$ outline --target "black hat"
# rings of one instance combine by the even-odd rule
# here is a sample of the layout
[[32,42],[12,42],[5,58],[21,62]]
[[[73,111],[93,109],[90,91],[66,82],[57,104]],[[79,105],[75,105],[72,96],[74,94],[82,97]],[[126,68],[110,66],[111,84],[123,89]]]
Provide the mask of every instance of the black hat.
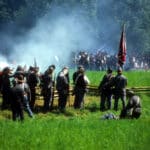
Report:
[[30,65],[29,70],[33,71],[35,69],[33,68],[35,67],[31,66]]
[[6,72],[10,70],[10,68],[9,67],[5,67],[3,70],[3,72]]
[[53,69],[54,70],[56,68],[54,64],[53,64],[49,66],[49,69]]
[[85,71],[84,67],[81,67],[79,70],[80,73],[84,73]]
[[62,70],[68,69],[67,70],[70,68],[68,66],[64,66]]
[[16,71],[24,71],[24,68],[20,65],[18,65]]
[[84,68],[83,65],[79,65],[78,68],[79,69]]
[[2,72],[5,74],[7,74],[11,73],[12,69],[9,67],[5,67]]
[[49,72],[53,72],[51,71],[55,70],[55,65],[50,65],[47,70]]

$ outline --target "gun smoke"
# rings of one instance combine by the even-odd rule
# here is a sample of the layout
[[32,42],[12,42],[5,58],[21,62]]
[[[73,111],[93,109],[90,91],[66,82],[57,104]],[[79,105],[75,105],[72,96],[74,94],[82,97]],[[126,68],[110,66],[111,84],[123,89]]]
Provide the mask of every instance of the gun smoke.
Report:
[[[118,31],[120,29],[117,23],[112,19],[114,18],[105,13],[104,14],[105,16],[102,17],[106,19],[101,21],[101,24],[95,23],[96,26],[100,25],[101,31],[101,35],[97,35],[96,30],[98,29],[91,20],[86,19],[85,16],[79,13],[80,8],[75,8],[70,14],[66,13],[63,9],[59,10],[54,8],[50,13],[46,14],[43,18],[39,18],[34,27],[27,32],[24,32],[23,36],[16,37],[12,35],[9,37],[5,36],[10,44],[11,49],[9,52],[9,60],[18,64],[25,65],[30,66],[28,65],[33,65],[34,58],[36,58],[37,64],[42,70],[46,69],[50,64],[56,64],[56,66],[61,67],[65,65],[68,65],[71,60],[70,59],[71,52],[78,50],[90,51],[94,51],[94,49],[106,49],[112,52],[114,46],[117,51],[118,46],[112,35],[118,32],[118,40],[120,35]],[[102,12],[96,12],[102,14],[103,14],[104,9],[106,7],[106,3],[103,4],[97,9]],[[56,11],[60,11],[59,13]],[[100,18],[103,16],[99,16]]]

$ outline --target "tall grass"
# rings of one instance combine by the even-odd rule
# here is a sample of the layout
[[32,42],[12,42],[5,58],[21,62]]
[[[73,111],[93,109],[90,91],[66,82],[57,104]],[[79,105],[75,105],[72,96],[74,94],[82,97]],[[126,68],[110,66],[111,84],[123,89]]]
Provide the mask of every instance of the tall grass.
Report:
[[82,149],[88,150],[103,149],[113,150],[118,149],[122,150],[129,149],[136,149],[140,150],[148,148],[149,144],[149,121],[143,120],[108,120],[102,121],[98,118],[90,116],[87,119],[77,118],[67,120],[58,118],[59,120],[55,119],[55,120],[48,118],[44,119],[28,120],[21,124],[17,122],[15,123],[10,122],[6,121],[0,122],[1,130],[0,134],[1,140],[0,139],[1,149],[43,149],[47,150],[50,149],[55,149],[60,150],[64,149],[68,150],[73,149],[75,150]]
[[[34,117],[36,119],[31,119],[27,117],[23,123],[19,122],[14,122],[9,119],[5,118],[0,120],[0,149],[12,149],[10,150],[17,149],[24,149],[28,150],[33,149],[42,149],[46,150],[51,149],[64,150],[69,150],[71,149],[76,150],[80,149],[87,150],[92,150],[103,149],[114,150],[118,149],[122,150],[131,149],[136,149],[141,150],[146,149],[150,146],[149,142],[150,138],[150,130],[149,126],[150,122],[150,112],[149,97],[145,95],[141,95],[143,110],[141,118],[137,120],[102,120],[101,117],[108,112],[100,112],[99,109],[95,109],[95,111],[91,111],[90,107],[91,108],[96,105],[96,108],[99,108],[99,104],[98,97],[87,97],[92,100],[86,104],[86,110],[75,110],[72,108],[67,108],[67,111],[65,113],[61,113],[54,111],[51,113],[44,114],[40,113]],[[119,115],[119,112],[109,111],[115,113],[113,114]],[[4,112],[8,114],[11,112]]]
[[[38,111],[34,119],[30,119],[25,113],[25,121],[21,123],[22,122],[13,122],[11,119],[11,112],[8,110],[4,111],[0,111],[0,150],[40,150],[50,150],[48,149],[57,150],[95,150],[99,149],[110,150],[117,150],[115,149],[124,150],[147,150],[150,145],[149,143],[150,139],[150,105],[149,94],[141,94],[142,108],[142,116],[137,120],[102,120],[101,117],[105,114],[111,112],[118,116],[120,112],[116,112],[112,110],[105,112],[100,112],[99,109],[100,98],[96,96],[87,96],[85,103],[85,110],[75,110],[71,107],[67,107],[66,112],[61,114],[58,110],[44,114]],[[150,80],[149,72],[124,72],[129,81],[128,87],[141,86],[149,86]],[[101,79],[105,72],[86,72],[89,77],[92,85],[98,85]],[[121,101],[119,101],[119,107],[121,110]]]

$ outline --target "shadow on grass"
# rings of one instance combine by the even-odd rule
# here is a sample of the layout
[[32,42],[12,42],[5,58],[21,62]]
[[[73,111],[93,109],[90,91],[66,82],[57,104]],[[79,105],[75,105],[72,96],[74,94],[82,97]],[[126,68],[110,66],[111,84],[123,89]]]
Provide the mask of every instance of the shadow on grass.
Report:
[[99,111],[99,107],[97,103],[96,102],[92,102],[94,103],[91,103],[86,106],[85,105],[85,109],[89,110],[91,112],[95,112]]
[[0,114],[0,118],[6,119],[10,119],[8,120],[12,119],[12,113],[10,109],[5,109],[7,110],[2,110]]
[[[59,110],[57,105],[55,105],[54,104],[53,109],[46,111],[42,108],[44,107],[40,105],[36,105],[34,110],[33,113],[34,114],[38,116],[40,116],[42,113],[45,117],[46,115],[51,116],[63,116],[69,118],[70,118],[74,117],[79,116],[77,117],[82,116],[82,117],[85,116],[91,112],[98,112],[99,110],[99,108],[98,103],[94,102],[87,104],[83,109],[74,109],[73,106],[66,106],[66,109],[61,111]],[[0,116],[1,119],[5,119],[4,118],[8,119],[12,119],[12,114],[10,109],[6,110],[1,111]],[[27,113],[26,111],[25,113]]]
[[42,113],[47,114],[45,113],[50,113],[58,115],[62,115],[61,114],[65,116],[71,117],[74,116],[74,112],[71,111],[73,110],[69,111],[68,109],[66,110],[59,110],[57,106],[53,106],[53,108],[47,111],[46,112],[43,108],[43,106],[36,106],[33,112],[34,112],[34,114]]

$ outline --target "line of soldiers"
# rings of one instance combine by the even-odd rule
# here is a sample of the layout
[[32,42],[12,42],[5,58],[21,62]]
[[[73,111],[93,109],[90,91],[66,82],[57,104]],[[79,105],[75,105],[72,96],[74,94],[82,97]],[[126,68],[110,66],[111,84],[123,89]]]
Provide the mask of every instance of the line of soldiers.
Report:
[[37,73],[39,68],[31,67],[29,69],[27,73],[21,66],[18,66],[15,72],[13,74],[12,71],[9,67],[4,68],[1,75],[0,76],[0,88],[2,95],[2,110],[5,109],[10,108],[11,105],[11,107],[13,120],[16,120],[17,118],[21,118],[19,119],[24,120],[24,117],[23,110],[27,111],[28,115],[33,118],[33,111],[32,113],[34,102],[35,104],[35,87],[37,86],[38,80]]
[[[58,109],[63,112],[65,110],[67,101],[69,96],[69,88],[70,83],[69,74],[69,68],[65,67],[60,71],[56,77],[54,73],[55,69],[55,65],[50,65],[45,72],[41,75],[39,75],[39,68],[31,66],[27,72],[19,65],[16,70],[12,75],[12,70],[8,67],[5,68],[0,76],[0,87],[2,95],[2,109],[6,109],[11,105],[13,120],[15,120],[19,117],[22,121],[24,118],[23,110],[26,110],[30,117],[34,117],[33,113],[35,105],[36,95],[36,87],[39,83],[41,87],[41,93],[44,99],[43,109],[45,112],[53,110],[53,105],[55,86],[59,97],[58,102]],[[118,68],[116,77],[112,74],[112,70],[109,68],[100,83],[99,88],[101,95],[100,110],[103,111],[107,109],[111,109],[111,103],[113,94],[115,100],[114,105],[114,110],[118,111],[118,100],[121,99],[122,101],[122,114],[127,114],[127,110],[129,109],[129,103],[126,107],[126,93],[127,79],[122,73],[122,69]],[[85,73],[85,70],[83,66],[78,66],[77,71],[73,73],[73,82],[74,86],[72,95],[74,95],[74,103],[73,105],[75,109],[80,109],[84,108],[84,99],[87,91],[87,87],[89,83],[89,80]],[[138,97],[134,97],[135,101],[139,102]],[[137,113],[140,109],[135,109]],[[123,116],[125,115],[120,115]]]
[[[73,81],[74,87],[72,96],[73,94],[74,96],[74,108],[76,109],[80,109],[84,108],[84,100],[85,94],[87,91],[87,87],[89,83],[89,80],[85,74],[85,68],[84,70],[83,66],[79,66],[77,71],[73,73]],[[58,92],[59,97],[58,102],[58,107],[60,111],[64,111],[66,106],[67,99],[69,94],[69,72],[68,67],[64,67],[59,73],[57,77],[56,84],[56,88]]]
[[[15,120],[19,118],[24,121],[24,117],[23,110],[26,110],[30,117],[34,117],[33,112],[35,108],[36,92],[36,85],[40,85],[41,89],[41,93],[43,97],[44,101],[43,108],[44,112],[51,111],[53,107],[54,93],[55,89],[54,88],[56,87],[59,96],[58,103],[58,107],[60,111],[64,111],[66,106],[67,101],[69,94],[69,86],[70,82],[69,75],[69,67],[64,67],[58,74],[56,78],[54,73],[55,69],[55,65],[50,65],[46,71],[43,74],[39,75],[38,70],[39,72],[39,67],[33,67],[31,66],[28,71],[24,71],[26,70],[20,66],[18,66],[16,70],[13,74],[12,71],[9,67],[4,68],[1,75],[0,76],[0,87],[2,95],[2,109],[6,109],[10,107],[11,106],[13,120]],[[73,94],[75,95],[74,108],[83,108],[84,101],[84,97],[87,90],[87,85],[89,84],[89,80],[85,74],[85,69],[81,66],[80,65],[76,73],[75,71],[76,77],[73,74],[74,84],[74,92]]]
[[117,73],[117,75],[115,76],[111,73],[113,72],[109,67],[107,71],[107,72],[104,76],[98,87],[100,94],[100,111],[103,111],[111,109],[111,104],[113,96],[114,96],[114,110],[118,111],[118,103],[120,98],[122,102],[122,109],[120,114],[120,118],[124,118],[128,116],[129,116],[132,118],[138,118],[141,114],[141,104],[139,96],[135,95],[133,92],[129,91],[128,93],[129,99],[127,105],[126,104],[126,93],[127,79],[122,73],[122,68],[118,68]]
[[55,80],[55,75],[54,73],[55,69],[55,65],[50,65],[46,71],[45,71],[43,75],[40,76],[40,82],[41,80],[40,84],[41,88],[41,93],[44,99],[44,106],[43,104],[44,111],[48,111],[52,109],[54,96],[54,92]]
[[[103,111],[107,109],[109,109],[111,108],[112,95],[114,95],[115,102],[114,103],[114,110],[118,111],[118,101],[120,97],[122,101],[122,107],[125,108],[126,93],[127,79],[122,73],[122,69],[118,67],[117,74],[115,77],[112,73],[112,71],[109,67],[107,71],[107,72],[104,76],[98,87],[101,94],[101,97],[100,110]],[[107,108],[106,108],[105,104],[107,101]]]
[[82,108],[84,107],[84,99],[85,95],[87,92],[87,84],[88,86],[90,82],[88,78],[85,74],[85,70],[83,66],[79,65],[81,66],[78,66],[78,69],[75,73],[74,71],[73,78],[73,82],[74,86],[73,95],[75,95],[74,106],[75,109]]
[[[44,98],[44,110],[47,111],[52,110],[53,106],[54,94],[55,88],[54,90],[55,86],[58,93],[58,109],[63,112],[64,111],[66,107],[67,101],[69,98],[70,79],[69,76],[69,68],[67,67],[63,67],[61,71],[58,74],[56,78],[54,74],[55,66],[53,65],[51,65],[45,73],[41,77],[41,82],[42,94]],[[83,108],[85,94],[87,90],[87,85],[89,84],[89,80],[85,74],[85,70],[84,70],[83,66],[79,66],[78,69],[73,75],[74,86],[74,90],[73,94],[75,97],[74,104],[74,108]]]

